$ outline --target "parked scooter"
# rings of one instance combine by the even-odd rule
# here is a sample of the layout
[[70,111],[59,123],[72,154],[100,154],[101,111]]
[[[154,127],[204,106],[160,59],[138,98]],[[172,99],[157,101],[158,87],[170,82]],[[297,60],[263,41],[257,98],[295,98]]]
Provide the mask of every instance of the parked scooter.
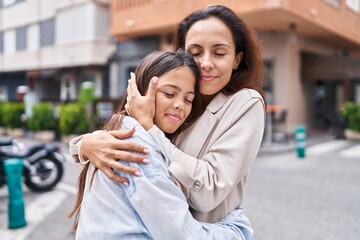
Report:
[[59,148],[59,147],[43,143],[39,143],[27,146],[11,138],[0,140],[0,187],[6,183],[6,176],[3,164],[6,159],[13,158],[18,158],[22,160],[24,168],[23,174],[25,185],[32,190],[38,192],[48,191],[57,185],[61,179],[64,171],[62,162],[65,160]]

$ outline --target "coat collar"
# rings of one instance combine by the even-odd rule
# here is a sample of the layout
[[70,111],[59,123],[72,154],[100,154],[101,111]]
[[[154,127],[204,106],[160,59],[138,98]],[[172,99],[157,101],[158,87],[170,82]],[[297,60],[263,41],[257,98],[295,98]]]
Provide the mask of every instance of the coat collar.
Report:
[[229,99],[229,96],[226,96],[222,93],[218,93],[214,98],[209,104],[206,109],[208,111],[214,114],[220,110],[223,106],[225,102]]
[[[230,98],[219,92],[211,101],[202,115],[192,127],[181,134],[178,140],[180,143],[180,149],[186,149],[187,154],[192,156],[201,157],[200,153],[202,152],[203,147],[206,143],[211,137],[217,126],[219,119],[216,113],[223,107],[225,102]],[[186,138],[184,142],[182,138],[185,132]],[[195,127],[196,131],[191,130]]]

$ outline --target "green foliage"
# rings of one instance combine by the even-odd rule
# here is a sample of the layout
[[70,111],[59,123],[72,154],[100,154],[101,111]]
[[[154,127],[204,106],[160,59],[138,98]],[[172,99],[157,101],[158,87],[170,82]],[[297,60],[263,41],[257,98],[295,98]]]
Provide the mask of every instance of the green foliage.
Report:
[[343,104],[341,108],[341,115],[342,117],[345,121],[348,128],[355,131],[359,131],[360,133],[360,104],[357,104],[353,102],[347,102]]
[[25,110],[25,108],[24,103],[20,102],[6,102],[4,106],[4,120],[5,126],[11,129],[24,127],[24,125],[21,119],[22,114],[24,114]]
[[79,102],[84,103],[82,104],[91,103],[94,99],[94,90],[93,86],[91,82],[84,82],[82,85],[81,92],[80,90]]
[[2,126],[2,127],[6,125],[5,122],[5,113],[4,108],[7,102],[0,102],[0,126]]
[[40,102],[42,103],[37,103],[33,105],[32,111],[32,115],[30,118],[28,122],[28,126],[30,130],[35,132],[45,130],[53,130],[55,126],[54,109],[52,103],[48,102]]
[[59,107],[59,128],[62,135],[79,134],[86,133],[88,129],[88,125],[87,123],[85,107],[84,108],[83,104],[77,103],[69,103],[65,104],[61,104]]

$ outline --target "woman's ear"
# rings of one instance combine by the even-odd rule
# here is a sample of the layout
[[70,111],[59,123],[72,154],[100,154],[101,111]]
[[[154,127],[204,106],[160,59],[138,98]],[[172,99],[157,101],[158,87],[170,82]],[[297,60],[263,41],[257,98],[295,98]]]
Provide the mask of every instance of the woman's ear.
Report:
[[242,51],[240,52],[237,54],[236,54],[234,62],[233,69],[236,70],[241,62],[241,61],[243,57],[243,53]]

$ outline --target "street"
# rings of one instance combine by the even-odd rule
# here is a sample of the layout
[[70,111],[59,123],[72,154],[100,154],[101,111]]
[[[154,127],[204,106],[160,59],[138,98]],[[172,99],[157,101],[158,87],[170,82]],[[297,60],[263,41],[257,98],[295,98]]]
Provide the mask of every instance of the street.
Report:
[[342,140],[336,140],[313,146],[308,149],[308,157],[299,160],[293,152],[274,156],[260,156],[255,162],[248,182],[244,205],[245,210],[253,225],[254,231],[254,240],[298,240],[302,239],[327,240],[343,240],[360,239],[360,184],[360,144]]
[[[250,219],[255,232],[253,240],[293,240],[308,239],[345,240],[360,239],[360,142],[353,142],[345,140],[332,140],[325,143],[315,145],[307,149],[307,158],[298,160],[294,151],[274,154],[260,154],[254,164],[249,178],[243,206],[246,214]],[[5,186],[0,189],[0,240],[43,240],[47,239],[62,240],[74,239],[74,234],[71,228],[73,219],[68,220],[66,216],[72,208],[75,198],[75,189],[79,168],[69,161],[65,163],[65,176],[61,183],[51,192],[38,194],[30,191],[24,187],[24,194],[26,209],[27,226],[17,230],[7,230],[7,190]]]

